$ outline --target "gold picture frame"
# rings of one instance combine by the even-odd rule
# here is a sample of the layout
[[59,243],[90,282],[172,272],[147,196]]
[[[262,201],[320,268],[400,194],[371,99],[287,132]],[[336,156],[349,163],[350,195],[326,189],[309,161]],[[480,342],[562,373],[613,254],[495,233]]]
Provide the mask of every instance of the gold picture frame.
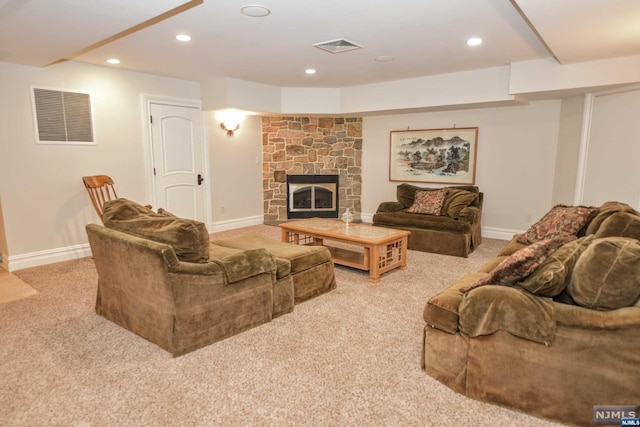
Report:
[[466,127],[464,128],[450,128],[395,131],[390,131],[389,176],[390,181],[467,185],[475,185],[478,127]]

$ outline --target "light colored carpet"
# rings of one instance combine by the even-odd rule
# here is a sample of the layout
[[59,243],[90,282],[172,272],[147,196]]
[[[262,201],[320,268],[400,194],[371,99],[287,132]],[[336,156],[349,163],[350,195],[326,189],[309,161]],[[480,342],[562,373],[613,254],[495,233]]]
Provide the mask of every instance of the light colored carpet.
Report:
[[38,294],[38,292],[18,277],[1,268],[0,269],[0,304],[14,301],[36,295]]
[[[395,270],[383,276],[380,284],[369,283],[367,273],[336,266],[337,290],[296,306],[294,312],[251,330],[175,359],[154,345],[95,314],[94,309],[97,277],[91,257],[18,271],[17,275],[40,292],[40,296],[2,305],[0,312],[0,403],[0,419],[5,426],[176,426],[220,425],[225,426],[332,426],[353,425],[392,426],[509,425],[554,425],[528,415],[468,399],[427,376],[420,366],[423,305],[429,297],[466,272],[473,271],[496,254],[506,242],[488,239],[467,259],[409,251],[408,270]],[[278,239],[280,229],[264,225],[215,234],[217,238],[233,237],[250,230]]]

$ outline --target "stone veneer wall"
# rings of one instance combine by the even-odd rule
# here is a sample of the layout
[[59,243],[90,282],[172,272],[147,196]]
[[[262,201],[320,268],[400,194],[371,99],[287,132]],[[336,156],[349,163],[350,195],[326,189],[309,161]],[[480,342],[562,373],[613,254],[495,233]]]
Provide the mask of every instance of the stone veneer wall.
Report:
[[362,148],[362,117],[262,117],[264,223],[275,223],[287,220],[287,194],[286,175],[339,175],[339,216],[348,208],[354,213],[354,220],[360,220],[362,175],[361,174]]

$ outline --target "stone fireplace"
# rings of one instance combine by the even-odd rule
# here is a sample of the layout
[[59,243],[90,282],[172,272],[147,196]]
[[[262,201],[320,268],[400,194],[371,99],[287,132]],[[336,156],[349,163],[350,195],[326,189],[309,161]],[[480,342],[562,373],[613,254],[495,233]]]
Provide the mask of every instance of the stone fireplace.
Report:
[[[362,149],[362,117],[308,117],[262,117],[264,221],[268,224],[278,223],[290,219],[291,210],[288,201],[288,176],[334,175],[338,177],[336,206],[337,214],[332,213],[332,217],[339,217],[348,207],[353,214],[356,221],[360,219],[362,179],[361,171]],[[321,194],[320,204],[326,203],[322,200],[323,189],[328,187],[315,187],[307,193],[301,194],[301,199],[311,200],[312,190],[315,204],[316,195]],[[327,214],[309,215],[319,216]]]

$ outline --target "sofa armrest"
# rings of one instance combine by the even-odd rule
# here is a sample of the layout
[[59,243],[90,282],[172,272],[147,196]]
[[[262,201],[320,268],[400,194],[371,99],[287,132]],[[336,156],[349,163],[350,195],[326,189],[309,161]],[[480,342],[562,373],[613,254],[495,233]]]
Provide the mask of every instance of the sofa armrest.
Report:
[[555,303],[549,298],[539,297],[519,288],[493,285],[485,285],[477,288],[465,294],[459,305],[459,328],[466,336],[475,337],[492,334],[501,330],[516,336],[546,345],[550,345],[555,335],[556,326]]
[[212,259],[212,261],[217,263],[224,271],[229,283],[234,283],[242,280],[251,277],[264,273],[269,273],[275,276],[277,269],[276,262],[272,254],[262,247],[258,249],[253,249],[245,250],[239,253],[223,258]]
[[396,212],[400,211],[405,208],[403,204],[399,202],[391,201],[387,202],[384,202],[380,204],[376,212],[376,213],[389,212]]
[[458,219],[468,222],[471,224],[477,223],[480,217],[480,208],[473,206],[469,206],[462,209],[459,214]]
[[244,279],[264,273],[276,274],[276,264],[272,255],[264,248],[244,251],[224,257],[211,257],[208,263],[169,262],[169,273],[186,274],[205,276],[219,274],[223,274],[228,284],[238,282]]

